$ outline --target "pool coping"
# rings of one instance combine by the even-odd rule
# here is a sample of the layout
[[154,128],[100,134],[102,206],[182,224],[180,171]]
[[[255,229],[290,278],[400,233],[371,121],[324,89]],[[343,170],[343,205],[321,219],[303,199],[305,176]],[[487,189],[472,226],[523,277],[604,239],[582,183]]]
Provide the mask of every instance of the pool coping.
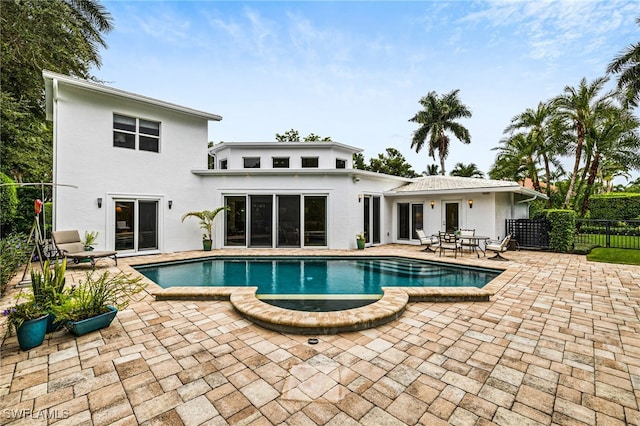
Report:
[[[514,277],[516,272],[491,265],[490,269],[502,271],[499,275],[482,288],[470,287],[383,287],[383,296],[375,302],[365,306],[340,311],[326,312],[311,312],[291,310],[274,306],[262,301],[256,297],[257,287],[179,287],[163,288],[145,277],[133,267],[154,264],[150,260],[131,261],[127,266],[147,283],[147,290],[157,301],[168,300],[228,300],[236,311],[248,320],[268,329],[295,334],[331,334],[368,329],[387,323],[401,317],[409,302],[488,302],[495,293]],[[388,257],[397,257],[462,266],[490,268],[466,262],[453,262],[427,259],[406,255],[388,255]],[[192,253],[181,260],[186,260],[229,256],[223,252],[217,254]],[[267,252],[260,254],[251,253],[246,256],[267,257],[287,256]],[[354,256],[352,251],[346,253],[317,255],[317,257],[330,256]],[[380,257],[385,255],[376,254],[361,255],[357,257]],[[299,253],[297,257],[308,256]]]

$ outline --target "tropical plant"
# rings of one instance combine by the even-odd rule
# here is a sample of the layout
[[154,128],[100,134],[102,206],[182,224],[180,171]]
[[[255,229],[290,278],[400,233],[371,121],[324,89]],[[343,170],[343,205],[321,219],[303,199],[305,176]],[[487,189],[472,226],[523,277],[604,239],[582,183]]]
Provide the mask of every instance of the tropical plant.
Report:
[[460,90],[456,89],[440,97],[436,92],[432,91],[418,101],[424,108],[408,121],[417,123],[421,126],[414,132],[411,145],[418,154],[427,141],[429,154],[435,161],[435,151],[439,154],[441,175],[445,176],[445,160],[448,156],[450,139],[447,133],[451,132],[457,139],[468,145],[471,141],[470,134],[467,128],[458,123],[458,119],[471,117],[471,112],[466,105],[462,104],[458,96]]
[[[557,97],[552,101],[558,118],[563,121],[565,126],[574,130],[575,143],[573,147],[575,154],[573,169],[564,203],[564,208],[571,207],[577,180],[582,160],[587,134],[592,131],[596,118],[610,108],[613,94],[610,92],[600,95],[608,79],[603,77],[588,83],[586,77],[582,79],[578,87],[566,86],[564,90],[564,94]],[[584,174],[589,166],[588,162],[591,158],[587,157]]]
[[53,306],[51,311],[59,322],[66,323],[70,321],[79,321],[97,316],[109,311],[109,306],[121,310],[127,307],[133,297],[143,291],[145,286],[140,277],[132,278],[127,274],[121,272],[114,275],[107,271],[100,274],[94,270],[87,272],[86,279],[80,282],[76,287],[72,287],[67,296],[58,304]]
[[313,133],[311,133],[305,137],[301,139],[298,131],[294,129],[291,129],[281,134],[276,133],[275,138],[277,142],[298,142],[302,141],[307,142],[328,142],[332,141],[331,137],[322,137]]
[[42,272],[31,270],[31,284],[34,300],[41,306],[48,310],[61,303],[65,297],[65,286],[66,258],[59,262],[55,262],[51,268],[51,262],[48,260],[44,262]]
[[213,226],[214,220],[219,213],[224,210],[230,210],[229,206],[222,206],[212,211],[208,210],[189,212],[184,214],[181,219],[182,223],[188,217],[197,217],[200,221],[200,226],[205,232],[203,235],[203,240],[212,240]]
[[84,236],[82,240],[83,246],[84,244],[85,249],[92,249],[96,242],[99,235],[99,231],[85,231]]
[[438,175],[439,173],[438,168],[440,167],[436,164],[430,164],[432,165],[427,165],[427,166],[426,170],[422,172],[422,175],[425,176],[431,176]]
[[33,247],[28,240],[27,235],[23,234],[10,234],[0,240],[0,298],[4,293],[4,291],[9,281],[16,273],[21,266],[28,262],[31,251]]
[[[640,103],[640,42],[636,42],[625,49],[608,65],[607,72],[609,73],[618,74],[617,86],[622,93],[627,103],[635,107]],[[640,17],[638,17],[635,22],[640,26]]]
[[483,178],[484,174],[478,167],[475,163],[471,163],[466,165],[458,161],[454,167],[454,168],[450,173],[451,176],[468,177],[479,178]]

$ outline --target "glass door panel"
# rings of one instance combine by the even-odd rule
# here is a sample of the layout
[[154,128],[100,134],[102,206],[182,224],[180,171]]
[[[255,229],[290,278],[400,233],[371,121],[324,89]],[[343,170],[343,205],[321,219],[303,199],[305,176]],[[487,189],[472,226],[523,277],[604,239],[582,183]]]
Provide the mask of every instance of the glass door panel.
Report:
[[418,239],[417,230],[423,230],[423,204],[412,204],[412,221],[413,225],[412,238],[414,239]]
[[364,219],[364,227],[365,239],[365,243],[371,243],[371,223],[370,210],[371,198],[367,196],[363,199],[364,209],[364,213],[363,211]]
[[380,239],[380,197],[373,197],[373,244],[379,244],[381,240]]
[[325,196],[306,196],[304,199],[304,226],[305,246],[327,246],[327,234],[326,236],[327,226],[326,209],[327,207],[326,202],[327,200]]
[[410,218],[409,203],[400,203],[396,206],[398,206],[398,239],[404,239],[408,240],[410,232]]
[[139,201],[138,204],[139,213],[138,222],[138,250],[150,250],[158,248],[158,241],[157,237],[158,233],[157,209],[158,201]]
[[135,222],[135,201],[115,201],[115,250],[117,251],[134,250],[135,246],[134,242]]
[[246,200],[245,196],[227,196],[225,199],[225,205],[231,209],[225,212],[225,233],[224,246],[246,246]]
[[278,215],[277,219],[278,223],[278,236],[277,247],[300,247],[300,196],[296,195],[281,195],[277,196],[278,208]]
[[459,205],[456,201],[456,203],[446,203],[445,208],[445,228],[446,232],[455,232],[459,227]]
[[273,208],[272,210],[273,197],[270,195],[265,196],[259,195],[255,196],[253,194],[250,198],[251,207],[250,228],[250,247],[272,247],[272,230]]

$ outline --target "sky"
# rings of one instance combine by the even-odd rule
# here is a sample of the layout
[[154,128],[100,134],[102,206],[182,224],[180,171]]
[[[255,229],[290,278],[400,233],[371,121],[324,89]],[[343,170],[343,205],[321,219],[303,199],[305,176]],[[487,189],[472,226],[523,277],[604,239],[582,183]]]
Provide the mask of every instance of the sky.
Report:
[[566,86],[578,86],[583,77],[590,82],[605,75],[607,64],[626,47],[640,40],[640,27],[634,21],[640,14],[640,2],[611,0],[537,1],[257,1],[102,1],[114,20],[114,30],[105,36],[108,48],[101,50],[102,66],[92,74],[110,86],[223,116],[223,120],[209,125],[209,141],[275,141],[275,134],[296,128],[302,137],[311,133],[363,149],[366,160],[392,147],[400,151],[418,174],[434,163],[425,149],[417,154],[411,147],[412,136],[418,125],[409,121],[421,108],[419,100],[432,90],[442,95],[458,88],[460,100],[471,109],[472,117],[458,121],[470,130],[471,144],[465,145],[452,136],[446,168],[448,174],[457,162],[474,163],[485,173],[489,171],[505,129],[515,115],[563,93]]

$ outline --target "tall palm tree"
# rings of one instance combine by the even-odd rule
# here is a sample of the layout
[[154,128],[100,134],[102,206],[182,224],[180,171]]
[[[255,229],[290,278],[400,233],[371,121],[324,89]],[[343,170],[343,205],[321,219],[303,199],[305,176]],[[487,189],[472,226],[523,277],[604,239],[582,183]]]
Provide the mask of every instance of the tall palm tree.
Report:
[[[625,97],[627,103],[635,107],[639,106],[640,100],[640,41],[629,46],[618,55],[608,66],[607,73],[619,74],[617,83],[618,87]],[[640,17],[638,17],[635,22],[640,26]]]
[[484,174],[478,167],[475,163],[471,163],[467,165],[460,162],[458,162],[450,173],[451,176],[468,177],[479,178],[483,178]]
[[408,121],[420,124],[420,126],[414,133],[411,145],[419,153],[428,139],[429,154],[435,161],[435,151],[438,151],[440,162],[440,173],[445,176],[445,161],[449,152],[449,137],[446,132],[451,132],[458,139],[466,144],[471,142],[470,134],[467,128],[455,121],[461,118],[469,118],[472,114],[468,107],[461,102],[458,96],[459,88],[439,97],[436,92],[432,91],[418,101],[424,108]]
[[489,172],[490,179],[508,179],[518,181],[524,181],[528,176],[532,181],[534,188],[539,191],[538,168],[534,152],[534,147],[529,137],[522,133],[516,133],[500,141],[501,146],[492,149],[498,151],[494,164]]
[[[558,156],[564,154],[566,145],[564,140],[565,130],[561,125],[562,123],[555,118],[555,109],[552,103],[546,103],[540,102],[536,109],[527,108],[524,112],[513,117],[509,126],[505,129],[505,133],[512,132],[518,130],[522,131],[525,136],[527,142],[531,145],[526,148],[532,157],[536,157],[541,162],[544,169],[544,180],[546,183],[546,190],[548,198],[551,194],[552,164],[557,170],[560,166]],[[536,190],[540,191],[540,186],[536,168],[527,168],[534,174],[529,176]]]
[[557,97],[552,101],[557,113],[558,118],[568,127],[572,127],[575,131],[575,161],[564,203],[564,208],[570,207],[582,158],[586,134],[593,126],[595,118],[610,107],[612,94],[609,92],[599,97],[600,92],[608,80],[605,76],[597,79],[588,84],[586,78],[582,79],[578,87],[566,86],[564,90],[564,94]]
[[422,173],[423,176],[429,176],[438,175],[439,173],[438,168],[440,167],[436,164],[430,164],[432,165],[427,165],[427,169],[424,171]]

